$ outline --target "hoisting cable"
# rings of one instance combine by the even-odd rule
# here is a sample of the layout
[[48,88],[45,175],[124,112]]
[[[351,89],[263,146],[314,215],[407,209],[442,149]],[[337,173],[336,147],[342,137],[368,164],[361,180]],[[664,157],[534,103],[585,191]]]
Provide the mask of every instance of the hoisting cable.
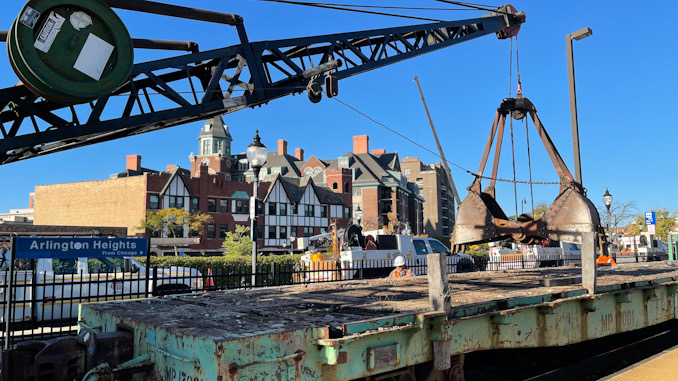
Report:
[[[313,2],[297,2],[300,4],[293,4],[296,5],[305,5],[314,4],[320,5],[342,7],[353,8],[376,9],[384,9],[407,10],[412,10],[441,11],[475,11],[478,9],[464,8],[450,8],[428,7],[416,7],[394,6],[367,5],[357,4],[324,3]],[[265,0],[253,0],[256,1],[267,1]]]
[[514,195],[516,218],[517,219],[518,215],[518,211],[517,204],[518,206],[517,195],[516,172],[515,158],[514,141],[513,122],[513,118],[510,118],[510,131],[511,141],[512,155],[513,177]]
[[297,5],[299,5],[330,9],[361,13],[404,18],[426,21],[441,22],[445,21],[445,20],[411,16],[395,14],[380,12],[357,9],[346,8],[338,6],[331,5],[320,3],[303,2],[299,1],[285,0],[255,0],[253,1],[272,2]]
[[[514,136],[513,123],[513,119],[509,114],[510,124],[510,131],[512,154],[513,180],[514,190],[515,213],[516,219],[518,218],[518,211],[517,204],[518,206],[517,195],[516,172],[515,159]],[[509,78],[509,98],[511,97],[512,91],[512,64],[513,42],[513,37],[511,37],[510,50]]]
[[[531,205],[532,213],[532,217],[535,218],[534,211],[534,200],[532,178],[531,164],[531,160],[530,143],[529,136],[528,117],[525,118],[526,136],[527,151],[528,161],[528,165],[530,188]],[[518,85],[516,98],[522,98],[522,86],[520,74],[519,61],[519,45],[518,36],[516,36],[516,55],[517,73]]]
[[500,7],[497,7],[493,8],[495,9],[490,8],[493,6],[489,5],[461,2],[449,0],[436,0],[436,1],[448,4],[462,6],[477,10],[487,11],[501,13],[505,14],[509,14],[508,12],[496,10]]

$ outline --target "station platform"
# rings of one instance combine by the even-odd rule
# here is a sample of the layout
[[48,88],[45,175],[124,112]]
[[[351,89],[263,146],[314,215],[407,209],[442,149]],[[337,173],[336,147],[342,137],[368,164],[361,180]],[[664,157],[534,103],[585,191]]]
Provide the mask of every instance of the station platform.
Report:
[[678,345],[638,363],[624,369],[603,379],[605,381],[635,381],[639,380],[652,381],[670,381],[678,380]]

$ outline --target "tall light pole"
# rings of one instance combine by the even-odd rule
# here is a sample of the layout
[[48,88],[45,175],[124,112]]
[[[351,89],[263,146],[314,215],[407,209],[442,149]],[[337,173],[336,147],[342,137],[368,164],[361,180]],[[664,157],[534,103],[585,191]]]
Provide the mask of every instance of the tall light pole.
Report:
[[257,130],[252,143],[247,148],[246,153],[247,159],[253,171],[253,191],[251,207],[254,210],[250,212],[251,222],[252,254],[252,273],[251,277],[252,287],[256,286],[257,254],[257,238],[256,233],[257,229],[258,209],[258,186],[260,170],[266,161],[267,152],[265,145],[262,144]]
[[582,184],[582,175],[580,161],[580,152],[579,141],[578,122],[576,96],[573,50],[572,45],[572,40],[580,40],[592,35],[592,29],[585,27],[571,34],[566,35],[566,46],[567,54],[570,102],[574,153],[575,167],[575,171],[576,181],[580,184]]
[[[612,242],[611,219],[611,207],[613,200],[613,196],[610,194],[608,189],[606,187],[606,191],[605,193],[602,197],[604,203],[607,209],[608,218],[607,219],[607,228],[608,234],[610,238],[609,243],[613,243]],[[616,263],[616,258],[613,258],[615,261]]]

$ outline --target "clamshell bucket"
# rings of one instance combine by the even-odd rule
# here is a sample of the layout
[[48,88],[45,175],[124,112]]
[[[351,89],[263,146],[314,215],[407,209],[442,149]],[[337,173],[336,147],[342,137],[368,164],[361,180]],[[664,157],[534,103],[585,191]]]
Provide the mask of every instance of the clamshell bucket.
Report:
[[[581,233],[590,232],[598,232],[600,244],[606,240],[601,234],[599,215],[595,207],[587,197],[581,185],[574,180],[538,117],[534,105],[526,98],[506,98],[497,111],[476,178],[468,188],[468,195],[459,206],[453,236],[454,246],[482,243],[508,239],[516,243],[534,244],[545,238],[566,242],[581,243]],[[505,123],[507,116],[520,120],[529,114],[559,177],[560,192],[543,217],[534,221],[528,216],[520,216],[517,221],[510,221],[495,199],[495,186]],[[480,182],[496,134],[497,136],[492,175],[489,186],[482,192]]]

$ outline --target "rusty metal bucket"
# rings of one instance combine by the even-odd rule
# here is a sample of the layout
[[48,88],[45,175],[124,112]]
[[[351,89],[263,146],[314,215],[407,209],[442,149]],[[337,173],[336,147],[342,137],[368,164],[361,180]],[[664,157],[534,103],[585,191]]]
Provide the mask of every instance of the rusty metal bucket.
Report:
[[[598,232],[600,243],[604,242],[604,236],[600,236],[600,218],[595,206],[585,195],[583,187],[574,180],[536,113],[536,107],[526,98],[506,98],[497,111],[476,178],[468,188],[468,195],[459,206],[452,239],[455,246],[489,242],[508,239],[518,243],[529,244],[537,243],[544,238],[566,242],[581,243],[581,232]],[[509,114],[516,119],[522,119],[529,114],[560,179],[560,192],[543,217],[536,220],[527,218],[516,221],[509,220],[495,199],[495,186],[506,117]],[[497,138],[492,175],[489,186],[482,192],[480,182],[496,134]]]

